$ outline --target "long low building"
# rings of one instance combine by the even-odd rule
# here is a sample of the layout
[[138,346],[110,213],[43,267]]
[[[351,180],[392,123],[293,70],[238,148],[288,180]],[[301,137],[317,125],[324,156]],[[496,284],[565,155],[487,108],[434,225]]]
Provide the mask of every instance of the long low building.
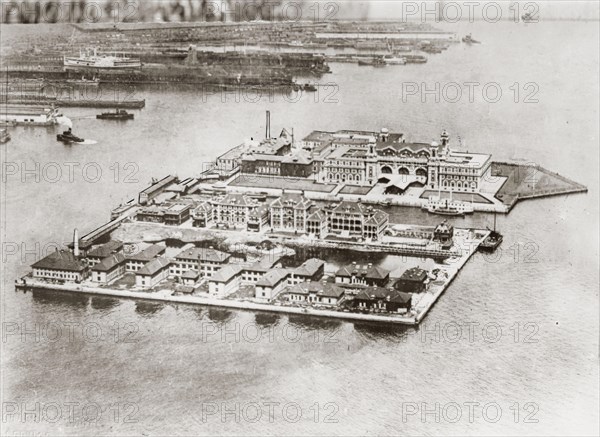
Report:
[[32,273],[34,278],[40,278],[61,281],[72,281],[79,282],[85,279],[89,273],[89,268],[69,250],[57,250],[36,262],[32,266]]

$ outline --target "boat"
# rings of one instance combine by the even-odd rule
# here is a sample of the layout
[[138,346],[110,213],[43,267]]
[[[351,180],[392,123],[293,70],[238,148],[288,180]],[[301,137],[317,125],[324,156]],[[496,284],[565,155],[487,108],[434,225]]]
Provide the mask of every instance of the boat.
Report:
[[81,79],[68,79],[67,78],[66,83],[70,84],[79,85],[93,86],[97,86],[101,83],[100,82],[99,78],[95,77],[91,79],[86,79],[83,75]]
[[431,196],[423,207],[425,209],[430,213],[434,214],[456,216],[463,216],[466,214],[470,214],[474,212],[473,204],[452,199],[452,192],[450,198],[443,199],[439,196]]
[[304,47],[304,44],[302,42],[298,41],[291,41],[288,45],[291,47]]
[[64,143],[81,143],[85,141],[84,139],[76,136],[72,133],[71,129],[70,127],[67,131],[63,131],[63,133],[61,134],[57,134],[57,141],[60,141]]
[[407,63],[407,59],[404,57],[399,57],[391,55],[387,55],[383,57],[383,62],[387,65],[404,65]]
[[532,22],[537,23],[538,21],[538,17],[531,13],[526,13],[521,16],[522,21],[526,23],[530,23]]
[[65,56],[63,59],[64,68],[69,69],[103,69],[110,70],[137,69],[141,68],[141,63],[140,59],[136,58],[122,57],[106,55],[98,55],[96,49],[80,52],[80,57],[69,57]]
[[379,203],[377,204],[384,207],[388,207],[392,205],[392,203],[391,199],[386,199],[382,201],[377,202]]
[[483,241],[479,246],[479,249],[484,252],[493,252],[499,247],[503,240],[503,235],[496,231],[496,214],[494,214],[494,226],[493,230],[490,230],[490,233]]
[[5,129],[0,129],[0,144],[3,144],[9,141],[10,141],[11,137],[7,130]]
[[385,61],[382,58],[378,57],[377,58],[367,59],[361,59],[358,61],[358,65],[361,66],[365,66],[382,67],[387,65]]
[[4,111],[0,116],[0,125],[13,126],[19,125],[32,126],[51,126],[59,124],[59,119],[61,116],[57,108],[39,107],[27,105],[7,105]]
[[116,109],[115,112],[105,112],[96,115],[97,120],[98,119],[117,120],[123,120],[134,119],[134,114],[129,113],[125,110],[121,109]]
[[464,43],[471,44],[480,44],[480,42],[472,38],[471,34],[469,34],[462,38],[462,42]]
[[404,55],[403,57],[405,58],[407,63],[419,63],[417,64],[425,63],[427,62],[427,58],[425,56],[419,55]]

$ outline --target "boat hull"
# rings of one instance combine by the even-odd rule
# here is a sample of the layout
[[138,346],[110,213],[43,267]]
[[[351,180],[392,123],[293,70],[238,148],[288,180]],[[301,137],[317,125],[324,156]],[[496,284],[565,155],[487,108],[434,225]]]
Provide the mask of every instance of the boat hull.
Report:
[[129,120],[134,119],[134,115],[132,114],[128,114],[124,116],[109,116],[103,115],[99,114],[101,115],[96,115],[97,120],[98,119],[109,120]]

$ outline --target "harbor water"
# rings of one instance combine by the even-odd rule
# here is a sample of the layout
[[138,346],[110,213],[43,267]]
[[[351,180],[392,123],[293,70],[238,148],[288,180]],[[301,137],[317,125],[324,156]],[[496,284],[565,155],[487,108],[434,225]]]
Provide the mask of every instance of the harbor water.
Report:
[[[5,435],[300,435],[434,435],[438,434],[493,435],[598,434],[598,220],[599,58],[590,41],[599,41],[599,22],[467,23],[450,28],[461,35],[471,32],[482,45],[455,44],[441,54],[429,55],[427,64],[378,68],[332,63],[332,73],[321,78],[318,92],[290,95],[234,91],[222,93],[195,88],[141,87],[126,91],[147,102],[131,122],[95,120],[96,109],[67,107],[62,112],[73,121],[73,133],[96,144],[64,145],[55,140],[60,128],[9,128],[12,140],[2,146],[2,366],[3,408],[35,411],[3,418]],[[314,130],[360,129],[401,131],[414,141],[435,141],[443,129],[450,131],[452,144],[465,150],[492,153],[495,160],[531,160],[589,187],[589,193],[520,202],[507,216],[497,216],[497,226],[505,237],[500,250],[492,255],[476,254],[461,271],[419,327],[384,326],[312,318],[44,292],[15,292],[14,282],[37,259],[70,239],[75,228],[84,233],[107,221],[112,207],[135,196],[154,177],[199,175],[217,156],[245,139],[264,137],[264,110],[270,110],[273,135],[288,127],[298,139]],[[433,261],[338,253],[328,255],[328,269],[354,261],[373,262],[398,272],[415,264],[435,268]],[[398,223],[435,224],[441,219],[415,208],[389,210]],[[492,215],[475,214],[466,218],[450,218],[459,227],[492,227]]]

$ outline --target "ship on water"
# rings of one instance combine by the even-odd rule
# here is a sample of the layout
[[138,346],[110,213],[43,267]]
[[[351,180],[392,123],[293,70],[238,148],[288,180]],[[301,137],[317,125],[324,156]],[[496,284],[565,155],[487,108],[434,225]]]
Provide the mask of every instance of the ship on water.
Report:
[[73,85],[99,86],[100,82],[99,78],[95,76],[89,79],[84,76],[83,76],[79,79],[68,79],[67,78],[66,83]]
[[80,52],[80,57],[69,57],[65,56],[63,59],[64,67],[67,69],[101,69],[112,70],[137,69],[141,68],[141,62],[139,58],[134,58],[106,55],[105,54],[99,55],[96,49]]
[[385,55],[383,58],[384,63],[387,65],[404,65],[408,62],[407,61],[406,57],[401,57],[390,55]]
[[430,213],[434,214],[454,216],[463,216],[466,214],[470,214],[474,212],[473,204],[456,200],[445,198],[443,199],[439,196],[431,196],[423,207],[425,209]]
[[0,125],[5,125],[14,126],[18,125],[31,126],[51,126],[61,124],[70,125],[70,120],[59,112],[58,108],[52,107],[40,107],[25,105],[11,105],[6,107],[2,114],[0,112]]

